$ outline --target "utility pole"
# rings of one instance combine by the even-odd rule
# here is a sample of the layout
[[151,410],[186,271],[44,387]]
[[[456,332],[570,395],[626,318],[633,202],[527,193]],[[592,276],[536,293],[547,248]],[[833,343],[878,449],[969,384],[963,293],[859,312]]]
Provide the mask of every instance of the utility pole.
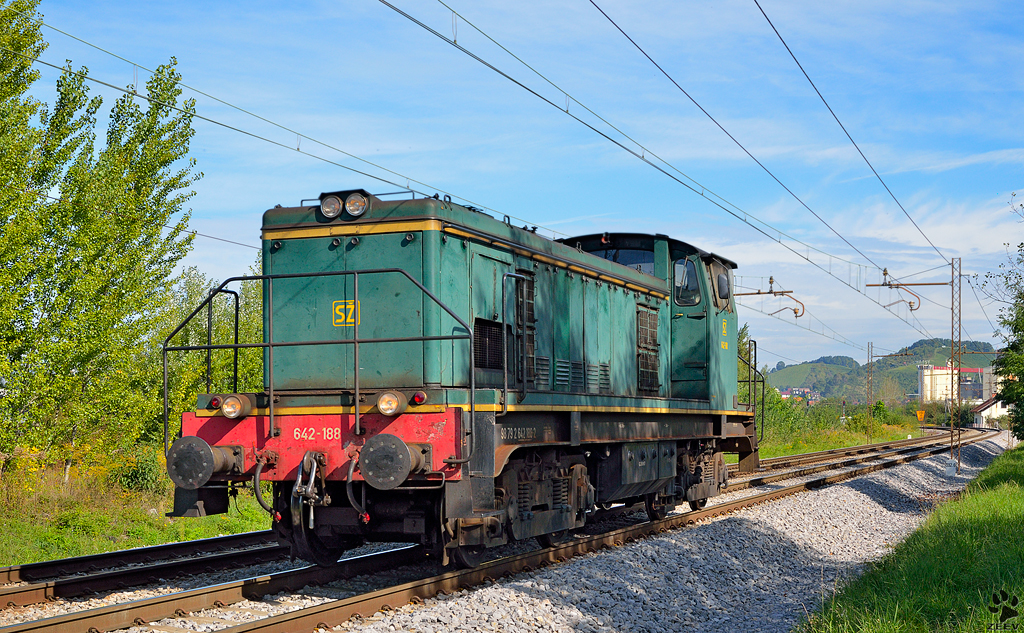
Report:
[[872,385],[873,373],[873,342],[868,342],[868,370],[867,397],[868,411],[867,416],[868,444],[871,444],[871,433],[873,417]]
[[952,258],[951,263],[951,390],[950,402],[951,448],[950,458],[952,459],[954,420],[957,431],[958,448],[957,453],[957,473],[959,474],[961,465],[959,444],[960,434],[960,412],[962,405],[960,384],[962,369],[962,352],[961,291],[961,258]]
[[[881,286],[903,290],[915,296],[918,300],[916,304],[911,301],[907,302],[911,311],[917,310],[920,306],[920,298],[906,287],[913,286],[936,286],[949,285],[951,289],[951,347],[950,378],[951,382],[950,403],[950,460],[953,456],[954,438],[954,420],[959,421],[959,412],[961,407],[960,378],[962,359],[961,292],[961,258],[951,258],[951,282],[904,283],[890,278],[887,269],[883,269],[883,281],[879,284],[865,284],[866,287],[877,287]],[[958,473],[960,468],[958,450]]]

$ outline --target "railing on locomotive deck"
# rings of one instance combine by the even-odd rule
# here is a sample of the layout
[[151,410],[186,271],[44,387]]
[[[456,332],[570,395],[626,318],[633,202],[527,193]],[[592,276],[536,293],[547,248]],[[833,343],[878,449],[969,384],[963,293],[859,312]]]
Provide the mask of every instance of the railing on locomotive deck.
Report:
[[[472,436],[475,419],[475,374],[473,329],[434,294],[402,269],[386,268],[349,271],[242,276],[228,278],[210,292],[206,299],[176,327],[163,343],[163,377],[164,441],[165,455],[169,449],[168,352],[207,351],[207,392],[211,387],[212,350],[234,349],[233,383],[236,393],[238,388],[238,349],[261,348],[268,350],[266,388],[268,398],[269,432],[272,438],[275,434],[273,359],[274,349],[278,347],[294,347],[320,345],[353,345],[354,368],[353,389],[354,430],[357,435],[361,434],[360,410],[359,345],[380,343],[418,342],[465,339],[469,341],[469,422],[463,430],[466,440],[466,454],[460,459],[454,456],[443,461],[450,464],[468,463],[473,453],[474,443]],[[273,282],[277,279],[286,279],[349,276],[353,276],[353,301],[359,306],[359,275],[400,273],[465,329],[466,333],[448,335],[359,339],[359,319],[355,319],[352,339],[332,340],[285,342],[274,342],[273,329]],[[267,296],[266,343],[238,343],[239,294],[225,288],[228,284],[247,281],[263,281]],[[213,299],[220,294],[234,295],[234,343],[213,345],[212,340],[213,318]],[[170,343],[204,307],[208,309],[206,345],[171,346]],[[339,392],[350,391],[342,388]]]
[[[746,357],[739,353],[739,359],[747,366],[746,379],[741,378],[738,383],[747,385],[747,395],[751,402],[739,402],[742,406],[752,407],[756,423],[757,414],[760,413],[760,440],[763,440],[764,428],[764,408],[766,384],[765,376],[757,368],[757,342],[748,338],[748,353]],[[758,406],[757,390],[760,385],[760,406]]]

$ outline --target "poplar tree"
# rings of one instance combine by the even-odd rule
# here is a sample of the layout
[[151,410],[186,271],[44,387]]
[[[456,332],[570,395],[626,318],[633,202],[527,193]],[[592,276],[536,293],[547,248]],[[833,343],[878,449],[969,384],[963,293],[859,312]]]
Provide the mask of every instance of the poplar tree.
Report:
[[158,68],[137,97],[133,90],[117,99],[110,111],[106,134],[98,143],[96,129],[102,98],[90,95],[87,68],[75,70],[69,61],[57,83],[57,99],[51,107],[34,101],[28,93],[38,76],[30,64],[45,49],[36,8],[38,0],[13,0],[0,4],[0,98],[2,102],[0,190],[0,373],[7,382],[6,395],[0,402],[0,452],[7,453],[15,446],[30,446],[70,458],[72,447],[130,445],[153,418],[160,396],[160,367],[152,365],[152,351],[165,333],[164,317],[175,281],[174,268],[191,246],[192,236],[185,231],[190,213],[185,207],[201,174],[187,156],[195,101],[178,102],[181,95],[174,60]]

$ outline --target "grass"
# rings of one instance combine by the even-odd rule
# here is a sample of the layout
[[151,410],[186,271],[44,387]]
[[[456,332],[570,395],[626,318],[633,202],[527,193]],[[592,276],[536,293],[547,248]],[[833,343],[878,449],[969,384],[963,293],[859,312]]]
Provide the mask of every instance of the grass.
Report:
[[5,472],[0,488],[0,566],[28,563],[143,546],[196,539],[270,528],[269,516],[245,490],[240,493],[227,514],[194,519],[164,517],[172,504],[169,482],[164,480],[151,491],[125,491],[102,476],[74,473],[66,485],[60,469],[44,469]]
[[[808,428],[792,430],[784,435],[767,434],[759,446],[760,459],[764,459],[857,446],[873,443],[889,442],[904,439],[909,435],[916,438],[925,435],[924,431],[915,426],[892,425],[880,424],[874,427],[870,439],[865,432],[854,431],[843,428],[817,429]],[[738,461],[737,454],[725,454],[725,461],[734,463]]]
[[[848,584],[797,629],[804,633],[891,632],[895,633],[940,632],[961,633],[989,630],[1024,630],[1024,446],[997,457],[958,499],[940,505],[912,535],[881,560],[871,565],[866,573]],[[1003,591],[1017,598],[1020,614],[1000,625],[998,615],[990,612],[994,593]],[[994,625],[1012,628],[996,629]]]
[[840,428],[821,430],[808,430],[779,438],[767,436],[760,446],[760,455],[762,459],[857,446],[870,443],[889,442],[907,438],[907,436],[920,437],[925,433],[917,428],[908,428],[904,426],[879,425],[874,426],[870,439],[866,433]]

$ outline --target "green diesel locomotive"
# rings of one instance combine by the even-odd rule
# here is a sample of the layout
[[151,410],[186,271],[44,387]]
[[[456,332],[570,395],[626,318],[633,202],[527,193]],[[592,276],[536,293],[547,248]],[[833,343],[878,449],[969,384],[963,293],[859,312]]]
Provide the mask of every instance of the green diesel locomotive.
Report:
[[[319,204],[267,210],[263,220],[263,276],[228,279],[217,291],[246,278],[263,283],[263,344],[264,364],[264,390],[260,393],[202,394],[182,419],[181,436],[168,447],[168,471],[175,484],[175,514],[193,516],[227,511],[229,487],[243,481],[272,482],[273,498],[259,497],[281,539],[292,543],[297,557],[329,565],[345,550],[366,540],[420,542],[433,554],[464,566],[475,565],[488,547],[535,537],[546,546],[564,540],[599,508],[643,501],[650,517],[660,517],[683,501],[698,508],[727,484],[725,453],[738,453],[741,471],[753,471],[759,464],[753,405],[740,401],[737,378],[737,317],[732,292],[733,262],[663,235],[597,234],[554,241],[444,198],[390,199],[360,190],[321,194]],[[171,335],[164,353],[245,347],[232,343],[174,347]]]

